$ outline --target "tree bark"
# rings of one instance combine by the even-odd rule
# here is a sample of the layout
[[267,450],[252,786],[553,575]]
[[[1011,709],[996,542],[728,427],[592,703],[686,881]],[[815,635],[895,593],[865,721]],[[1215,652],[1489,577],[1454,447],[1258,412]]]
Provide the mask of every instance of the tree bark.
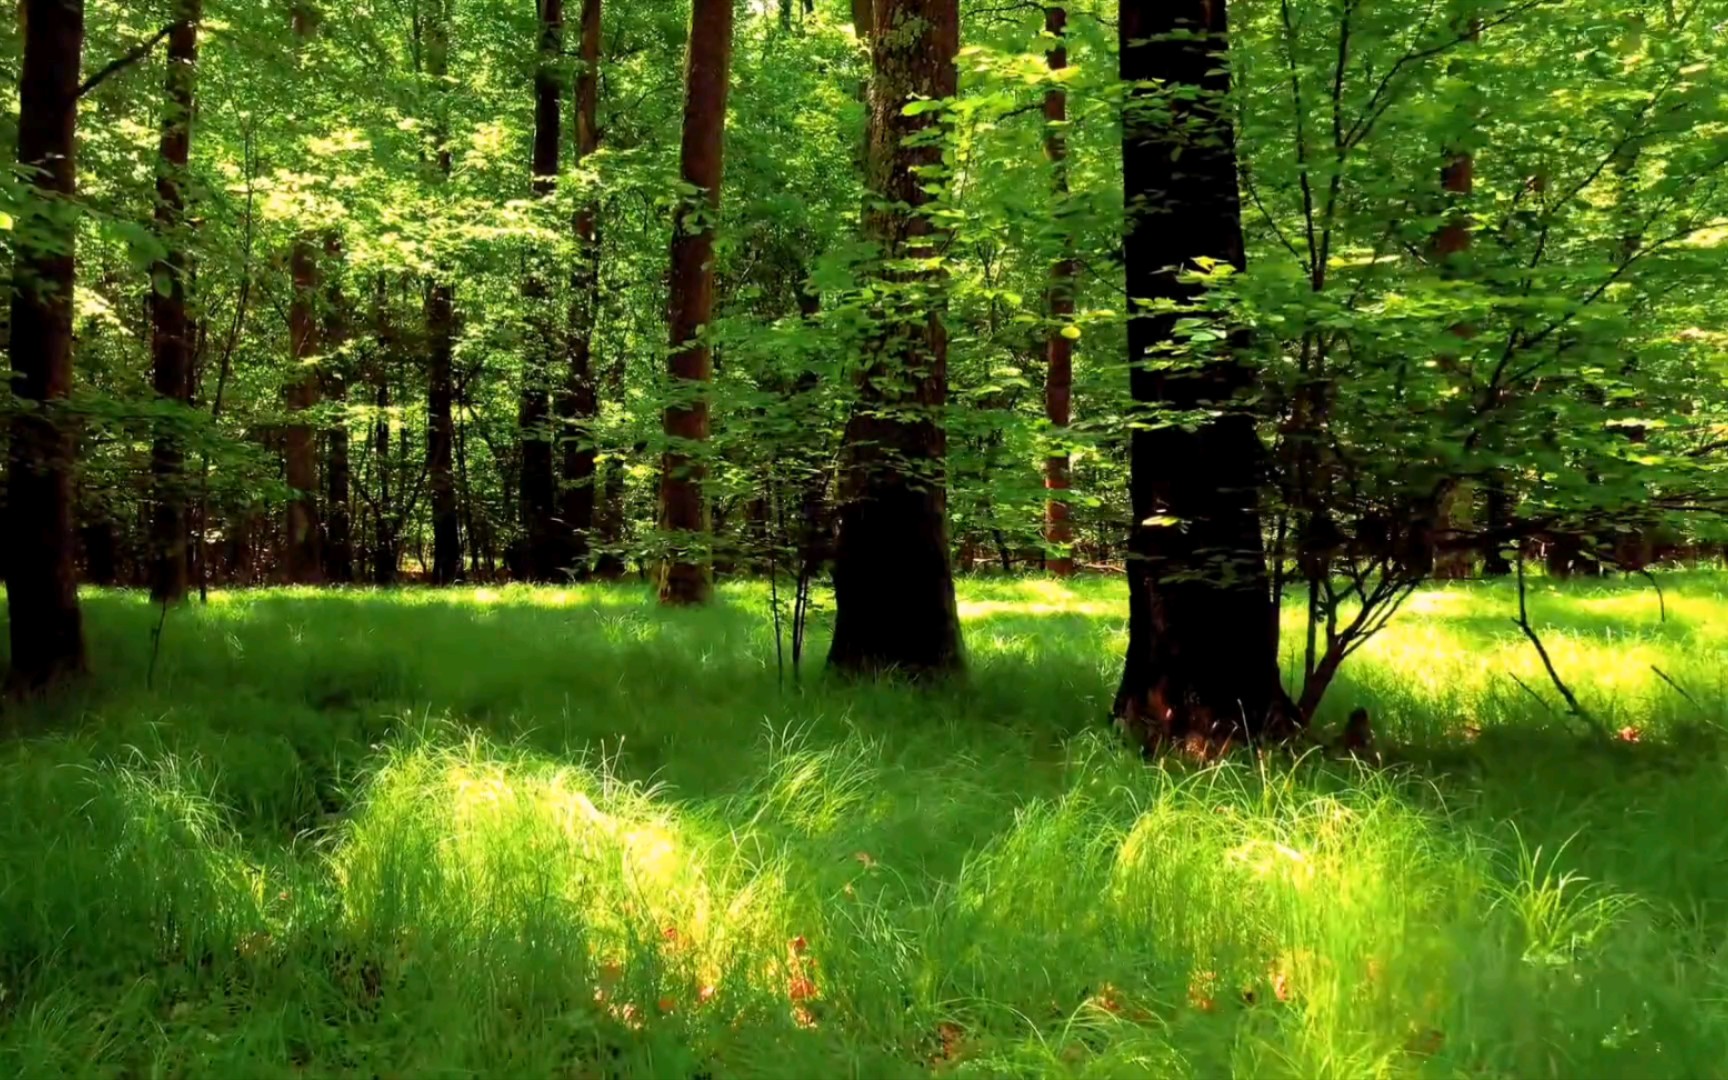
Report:
[[[1136,428],[1131,437],[1130,635],[1115,713],[1149,747],[1168,742],[1218,745],[1278,732],[1295,719],[1280,683],[1275,629],[1261,528],[1259,488],[1265,451],[1243,397],[1258,375],[1232,344],[1220,355],[1183,356],[1172,366],[1169,352],[1208,352],[1206,343],[1183,341],[1178,313],[1156,310],[1132,315],[1128,325],[1131,393],[1137,405],[1160,411],[1204,411],[1209,417],[1193,425],[1159,424]],[[1233,130],[1224,98],[1230,91],[1225,0],[1120,0],[1120,77],[1131,86],[1124,130],[1124,179],[1129,223],[1124,252],[1130,308],[1163,300],[1190,307],[1206,297],[1205,285],[1181,278],[1204,259],[1245,267]]]
[[[189,264],[184,185],[189,161],[199,29],[202,0],[177,0],[174,25],[169,37],[157,180],[156,227],[166,254],[151,267],[152,375],[159,406],[166,412],[188,404],[193,350],[187,304]],[[189,578],[187,494],[183,442],[169,417],[162,417],[152,450],[154,505],[151,532],[152,598],[159,603],[180,602],[187,593]]]
[[[1061,83],[1054,83],[1046,92],[1044,101],[1045,151],[1053,170],[1054,215],[1061,238],[1062,256],[1052,267],[1049,300],[1051,327],[1046,346],[1045,410],[1057,439],[1065,438],[1071,422],[1073,340],[1065,334],[1073,317],[1076,268],[1072,233],[1066,222],[1069,189],[1066,134],[1067,98]],[[1057,577],[1071,577],[1075,571],[1071,548],[1073,537],[1067,494],[1070,488],[1070,459],[1065,447],[1062,452],[1047,455],[1043,474],[1048,495],[1045,506],[1045,544],[1050,553],[1046,566]],[[1067,68],[1066,9],[1053,5],[1045,9],[1045,31],[1055,39],[1048,54],[1048,67],[1054,75]]]
[[[320,399],[319,376],[313,362],[319,351],[317,312],[318,267],[311,234],[302,232],[293,242],[290,258],[292,288],[289,321],[291,371],[286,393],[290,418],[284,432],[283,449],[286,480],[291,494],[287,509],[283,568],[286,581],[292,584],[317,584],[323,581],[318,506],[318,473],[314,427],[303,415],[316,407]],[[293,10],[293,30],[303,45],[315,32],[316,16],[309,4],[296,4]]]
[[14,261],[9,343],[14,393],[20,407],[13,419],[9,444],[5,567],[11,658],[6,688],[13,694],[29,694],[85,670],[86,658],[74,568],[73,492],[74,434],[60,412],[73,387],[72,314],[77,226],[75,144],[76,106],[84,32],[84,0],[24,0],[24,50],[20,84],[17,160],[31,189],[13,233]]
[[708,388],[712,370],[711,348],[701,339],[712,317],[714,281],[714,231],[720,205],[723,164],[724,126],[729,83],[734,11],[730,0],[695,0],[687,63],[680,178],[689,192],[676,209],[671,247],[670,344],[669,370],[672,398],[663,413],[663,429],[669,443],[663,457],[660,493],[660,528],[670,536],[672,548],[662,572],[659,594],[662,603],[685,605],[705,602],[711,590],[707,504],[702,491],[706,467],[700,458],[709,435]]
[[919,98],[941,101],[957,94],[958,0],[882,0],[875,7],[867,184],[874,197],[864,223],[883,260],[877,279],[883,297],[859,385],[857,407],[844,432],[834,576],[837,616],[828,665],[841,673],[863,675],[898,673],[912,678],[958,671],[964,664],[947,538],[944,410],[947,399],[947,338],[942,316],[944,282],[940,272],[900,270],[906,261],[933,258],[943,237],[930,216],[935,171],[942,168],[942,147],[927,138],[941,121],[935,112],[907,116],[906,105]]
[[[349,332],[347,307],[338,275],[332,274],[327,285],[324,338],[331,357],[324,370],[325,395],[337,406],[325,434],[326,529],[323,555],[327,582],[347,585],[354,580],[352,529],[350,445],[347,408],[348,363],[340,354]],[[336,234],[330,233],[325,239],[325,254],[328,265],[335,269],[342,259],[342,242]]]
[[[571,563],[582,577],[586,575],[596,504],[596,449],[593,426],[598,414],[598,395],[591,353],[599,303],[599,242],[597,194],[588,195],[577,210],[573,224],[578,250],[572,275],[566,380],[560,403],[563,482],[560,489],[560,514]],[[598,80],[602,22],[602,0],[583,0],[580,16],[579,67],[574,87],[576,153],[578,166],[598,149]]]
[[[524,289],[539,341],[525,358],[518,417],[522,455],[520,507],[525,539],[525,566],[528,579],[541,582],[556,581],[563,563],[556,520],[556,483],[549,379],[554,361],[561,351],[554,322],[546,310],[549,303],[548,288],[540,267],[531,269]],[[532,168],[532,188],[535,198],[548,198],[555,188],[560,156],[560,86],[557,69],[562,52],[563,0],[540,0],[540,59],[535,81],[535,125]]]
[[[1457,204],[1466,202],[1474,191],[1474,156],[1467,148],[1448,147],[1440,173],[1441,187],[1446,204],[1446,217],[1432,240],[1432,255],[1446,277],[1455,277],[1463,272],[1462,265],[1472,245],[1471,219],[1467,208]],[[1460,580],[1469,576],[1473,546],[1459,542],[1456,535],[1461,517],[1467,517],[1474,495],[1473,486],[1463,479],[1448,478],[1436,502],[1433,534],[1437,547],[1434,559],[1434,576],[1440,580]],[[1452,334],[1462,340],[1473,336],[1474,328],[1461,324],[1452,328]],[[1462,28],[1464,38],[1474,41],[1479,34],[1479,26],[1472,21]],[[1457,358],[1453,355],[1440,358],[1444,369],[1456,370]]]
[[[453,409],[454,286],[441,268],[429,285],[425,308],[428,348],[427,464],[433,534],[432,584],[441,586],[456,583],[463,575],[457,492],[453,467],[454,428]],[[448,65],[450,14],[447,0],[437,0],[427,24],[426,49],[427,69],[436,86],[439,98],[436,122],[436,171],[439,184],[448,184],[452,163],[449,145],[448,98]]]
[[376,383],[374,400],[376,411],[373,432],[373,455],[378,474],[378,497],[373,507],[375,521],[372,574],[374,584],[381,587],[393,586],[396,582],[400,556],[399,543],[390,493],[390,427],[389,414],[391,399],[387,375],[380,368]]

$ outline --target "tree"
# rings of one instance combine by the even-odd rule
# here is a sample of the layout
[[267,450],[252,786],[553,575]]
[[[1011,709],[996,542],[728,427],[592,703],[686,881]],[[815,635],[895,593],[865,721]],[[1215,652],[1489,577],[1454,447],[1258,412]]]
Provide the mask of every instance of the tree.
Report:
[[914,678],[957,671],[963,662],[947,535],[945,471],[946,437],[942,413],[947,401],[947,335],[941,312],[942,276],[924,267],[937,254],[942,232],[930,216],[943,167],[940,104],[957,93],[958,0],[882,0],[875,7],[869,117],[868,187],[872,195],[865,231],[878,248],[877,286],[882,297],[866,346],[867,360],[858,382],[858,403],[844,433],[839,525],[834,568],[836,620],[828,665],[845,674],[897,673]]
[[347,413],[349,364],[345,351],[349,334],[349,313],[340,273],[344,250],[338,233],[327,233],[324,252],[326,263],[332,270],[326,283],[323,337],[329,356],[324,366],[324,397],[335,406],[333,418],[325,432],[326,529],[323,550],[326,581],[333,584],[352,584],[355,574],[353,558],[349,419]]
[[157,178],[156,226],[165,253],[152,268],[151,311],[153,385],[165,414],[153,446],[152,462],[155,502],[152,530],[152,598],[161,603],[179,602],[186,594],[189,576],[187,494],[182,441],[168,415],[186,405],[190,392],[193,345],[187,311],[189,267],[185,186],[191,144],[199,29],[203,0],[178,0],[169,39]]
[[1148,745],[1169,741],[1215,744],[1272,733],[1289,721],[1290,708],[1278,678],[1276,610],[1271,601],[1258,501],[1264,453],[1246,397],[1255,387],[1256,372],[1244,355],[1240,335],[1211,330],[1221,316],[1201,309],[1209,293],[1201,272],[1217,266],[1241,271],[1246,265],[1229,94],[1227,11],[1224,0],[1122,0],[1119,10],[1120,75],[1130,88],[1123,129],[1124,187],[1129,218],[1124,247],[1130,314],[1128,342],[1132,399],[1146,412],[1132,432],[1130,454],[1131,523],[1129,571],[1130,637],[1115,713]]
[[[1049,295],[1050,330],[1046,346],[1045,410],[1056,439],[1064,439],[1071,420],[1074,294],[1076,269],[1073,237],[1062,222],[1069,193],[1067,166],[1067,94],[1060,81],[1054,81],[1046,91],[1044,101],[1046,155],[1052,165],[1055,209],[1063,252],[1052,268]],[[1045,507],[1045,543],[1052,553],[1047,564],[1050,572],[1062,578],[1074,574],[1074,561],[1070,550],[1073,534],[1066,495],[1070,487],[1070,457],[1064,446],[1061,453],[1050,453],[1044,462],[1045,487],[1049,493]],[[1053,38],[1046,62],[1054,79],[1067,68],[1066,9],[1059,5],[1045,8],[1045,32]]]
[[[287,507],[283,570],[289,584],[316,584],[322,581],[321,541],[318,508],[318,471],[315,430],[307,414],[317,407],[320,397],[320,379],[315,365],[320,349],[318,315],[319,274],[313,236],[306,230],[295,236],[290,255],[292,297],[288,313],[291,369],[287,390],[287,406],[290,418],[283,432],[283,456],[290,497]],[[307,2],[295,3],[292,14],[293,32],[302,48],[316,31],[317,14]]]
[[[529,317],[537,340],[529,346],[533,354],[525,358],[518,417],[521,445],[520,504],[525,546],[523,565],[530,581],[555,581],[563,565],[556,522],[556,479],[554,471],[549,382],[554,361],[560,351],[555,325],[547,311],[549,289],[541,266],[531,272],[524,290],[530,309]],[[558,75],[562,49],[563,0],[539,0],[540,20],[539,63],[535,78],[535,119],[532,168],[532,189],[536,199],[547,199],[555,189],[560,157],[560,83]]]
[[[593,427],[598,413],[598,396],[592,355],[599,300],[599,271],[598,194],[584,196],[573,219],[577,249],[571,279],[568,348],[569,352],[565,386],[559,402],[563,470],[560,504],[563,529],[569,538],[570,561],[581,573],[586,571],[596,504],[596,450]],[[577,73],[574,96],[577,165],[583,165],[599,149],[598,104],[602,0],[583,0],[580,17]]]
[[[463,569],[453,459],[454,437],[453,406],[454,288],[442,267],[428,284],[425,307],[428,347],[427,471],[430,491],[433,540],[432,584],[449,585],[461,579]],[[450,15],[447,0],[433,0],[427,21],[425,53],[427,73],[434,84],[437,103],[434,136],[436,143],[436,175],[439,185],[448,185],[452,167],[448,97]]]
[[663,456],[660,491],[660,524],[673,545],[662,572],[659,597],[663,603],[685,605],[705,602],[712,587],[707,554],[708,508],[703,489],[705,464],[701,458],[709,433],[708,385],[712,377],[712,355],[704,335],[712,316],[714,297],[714,233],[721,200],[726,108],[730,77],[733,13],[730,0],[695,0],[687,58],[681,156],[681,189],[671,238],[670,351],[668,370],[672,386],[662,419],[667,446]]
[[17,159],[29,182],[28,218],[15,223],[10,352],[14,391],[21,405],[12,422],[8,462],[6,574],[11,662],[6,688],[13,694],[32,693],[85,669],[86,657],[73,560],[72,477],[76,442],[62,412],[73,383],[72,320],[77,212],[72,200],[76,190],[75,124],[84,30],[84,0],[25,0]]

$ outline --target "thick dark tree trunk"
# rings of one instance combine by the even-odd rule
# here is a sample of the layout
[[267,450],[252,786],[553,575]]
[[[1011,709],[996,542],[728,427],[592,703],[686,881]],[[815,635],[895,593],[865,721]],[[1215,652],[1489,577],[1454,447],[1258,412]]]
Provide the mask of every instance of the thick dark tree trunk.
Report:
[[[1131,438],[1130,636],[1116,712],[1128,729],[1150,746],[1168,742],[1218,744],[1281,731],[1294,715],[1279,679],[1276,636],[1261,528],[1259,493],[1264,452],[1244,396],[1257,374],[1235,351],[1182,340],[1177,312],[1158,311],[1130,318],[1128,333],[1132,396],[1138,405],[1159,411],[1213,411],[1212,417],[1194,425],[1161,424],[1135,429]],[[1204,299],[1205,287],[1181,278],[1204,259],[1245,266],[1233,132],[1224,96],[1229,93],[1227,20],[1225,0],[1121,0],[1119,22],[1121,78],[1131,86],[1124,133],[1124,178],[1129,222],[1125,250],[1129,304],[1168,301],[1189,306]],[[1171,351],[1208,353],[1201,363],[1169,364]]]
[[[325,434],[326,530],[323,555],[327,582],[349,585],[354,579],[352,528],[350,444],[346,404],[349,364],[341,354],[349,332],[347,303],[342,291],[340,277],[333,272],[327,286],[324,338],[331,357],[324,367],[325,396],[336,406]],[[333,232],[325,238],[325,256],[332,271],[339,267],[342,257],[342,242]]]
[[[1052,268],[1049,297],[1049,316],[1052,324],[1046,347],[1045,409],[1057,439],[1065,438],[1071,419],[1073,340],[1067,335],[1074,311],[1075,265],[1072,234],[1066,222],[1069,190],[1066,135],[1067,107],[1066,92],[1058,82],[1047,90],[1044,101],[1045,149],[1054,173],[1054,213],[1062,239],[1063,255]],[[1061,578],[1074,575],[1074,563],[1070,549],[1073,537],[1067,494],[1070,488],[1070,458],[1065,448],[1046,457],[1044,468],[1045,488],[1050,493],[1045,504],[1045,543],[1049,553],[1046,564],[1048,571]],[[1046,30],[1055,40],[1047,58],[1052,74],[1067,68],[1066,11],[1062,6],[1046,7]]]
[[73,386],[72,311],[77,223],[74,128],[84,30],[84,0],[23,0],[24,52],[19,88],[18,161],[31,188],[13,232],[14,256],[10,335],[12,386],[20,407],[13,419],[9,449],[5,551],[11,661],[6,687],[13,694],[31,693],[85,669],[86,658],[74,568],[73,493],[74,435],[60,411]]
[[957,671],[963,660],[947,536],[944,410],[947,398],[947,339],[941,313],[944,283],[939,273],[892,270],[897,262],[934,257],[942,237],[927,212],[942,147],[926,140],[940,121],[936,112],[907,116],[906,105],[918,98],[945,100],[957,93],[958,0],[881,0],[875,5],[867,185],[875,197],[866,216],[866,232],[879,247],[883,300],[859,385],[858,406],[844,433],[839,524],[834,570],[837,616],[828,665],[841,673],[871,675],[895,672],[912,677]]
[[[425,308],[428,348],[427,464],[433,534],[433,557],[429,576],[433,585],[450,585],[463,577],[457,493],[453,468],[454,425],[453,408],[454,288],[441,271],[429,285]],[[436,166],[440,182],[448,183],[452,167],[447,114],[450,14],[447,4],[440,1],[427,24],[426,49],[427,69],[439,88]]]
[[[174,26],[170,33],[157,181],[156,226],[166,254],[152,266],[151,306],[153,386],[165,409],[185,405],[189,397],[193,347],[187,309],[188,265],[184,184],[189,160],[199,28],[202,0],[177,0]],[[183,443],[171,421],[163,421],[154,440],[152,454],[154,509],[151,529],[152,595],[157,602],[178,602],[186,596],[189,579],[187,495]]]
[[[292,294],[289,315],[291,369],[286,394],[290,418],[284,430],[283,447],[285,474],[291,497],[287,507],[283,567],[286,581],[293,584],[317,584],[323,581],[318,506],[318,475],[315,432],[310,421],[294,414],[303,414],[317,407],[320,396],[319,377],[311,362],[319,351],[317,312],[318,270],[312,235],[303,233],[294,240],[290,257]],[[309,3],[297,3],[293,9],[293,30],[302,43],[312,38],[317,19]]]
[[[567,372],[559,403],[563,477],[560,493],[560,514],[571,566],[586,577],[596,504],[596,449],[593,426],[598,414],[598,399],[592,352],[599,300],[598,196],[589,195],[578,209],[573,224],[579,250],[571,277]],[[598,149],[598,75],[602,21],[602,0],[583,0],[580,17],[579,67],[574,87],[576,151],[578,165]]]
[[708,389],[712,368],[711,348],[699,337],[711,319],[714,287],[714,231],[721,198],[724,132],[733,32],[733,8],[730,0],[695,0],[687,63],[681,155],[681,179],[698,193],[681,201],[676,209],[671,247],[670,342],[671,401],[664,410],[663,429],[669,443],[663,457],[660,493],[660,525],[673,545],[663,569],[659,593],[663,604],[696,604],[707,600],[711,589],[707,503],[703,493],[705,467],[701,457],[709,434]]
[[[552,369],[562,350],[549,308],[550,300],[543,265],[531,269],[524,287],[538,341],[530,344],[524,367],[518,415],[521,444],[520,510],[525,540],[525,574],[530,580],[544,582],[557,580],[565,563],[558,527],[550,382]],[[535,81],[535,124],[532,167],[532,189],[536,198],[549,197],[555,189],[560,157],[560,82],[557,74],[562,50],[563,0],[540,0],[540,59]]]

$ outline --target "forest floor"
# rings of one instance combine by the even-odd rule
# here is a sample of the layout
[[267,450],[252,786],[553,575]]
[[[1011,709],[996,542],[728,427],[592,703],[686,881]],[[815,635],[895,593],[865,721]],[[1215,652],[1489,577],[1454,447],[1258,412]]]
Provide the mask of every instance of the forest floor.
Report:
[[871,1077],[916,1076],[1728,1076],[1728,739],[1728,575],[1665,575],[1666,622],[1644,582],[1532,583],[1532,620],[1602,733],[1577,730],[1517,627],[1511,586],[1467,584],[1427,591],[1344,672],[1325,719],[1365,704],[1400,763],[1379,769],[1324,759],[1142,764],[1105,727],[1124,631],[1122,582],[979,581],[960,587],[972,668],[965,685],[929,693],[778,678],[764,587],[728,586],[710,610],[660,612],[643,588],[221,594],[168,616],[151,676],[156,610],[134,594],[90,594],[85,608],[96,672],[79,694],[5,719],[52,730],[0,748],[0,1075]]

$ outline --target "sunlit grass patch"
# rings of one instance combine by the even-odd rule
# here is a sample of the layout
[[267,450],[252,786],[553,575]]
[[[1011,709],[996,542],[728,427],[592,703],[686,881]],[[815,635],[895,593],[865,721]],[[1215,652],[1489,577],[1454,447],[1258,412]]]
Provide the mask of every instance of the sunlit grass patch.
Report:
[[[1648,586],[1608,581],[1533,589],[1533,615],[1557,668],[1600,721],[1636,730],[1638,742],[1581,737],[1517,626],[1509,587],[1473,584],[1427,591],[1344,671],[1326,716],[1369,705],[1396,765],[1379,771],[1323,758],[1242,757],[1204,770],[1125,754],[1105,725],[1125,628],[1121,580],[962,582],[971,677],[929,692],[795,679],[777,663],[765,585],[726,585],[710,609],[663,613],[641,586],[388,593],[248,592],[170,612],[152,686],[145,685],[158,611],[129,594],[89,596],[95,679],[51,721],[72,733],[13,741],[0,756],[0,1068],[12,1074],[728,1076],[1336,1076],[1719,1075],[1728,1054],[1728,983],[1717,955],[1728,917],[1718,880],[1728,857],[1728,760],[1709,733],[1728,714],[1717,578],[1665,577],[1666,623]],[[819,662],[831,611],[822,597],[809,648]],[[1300,657],[1301,613],[1286,612],[1287,661]]]

